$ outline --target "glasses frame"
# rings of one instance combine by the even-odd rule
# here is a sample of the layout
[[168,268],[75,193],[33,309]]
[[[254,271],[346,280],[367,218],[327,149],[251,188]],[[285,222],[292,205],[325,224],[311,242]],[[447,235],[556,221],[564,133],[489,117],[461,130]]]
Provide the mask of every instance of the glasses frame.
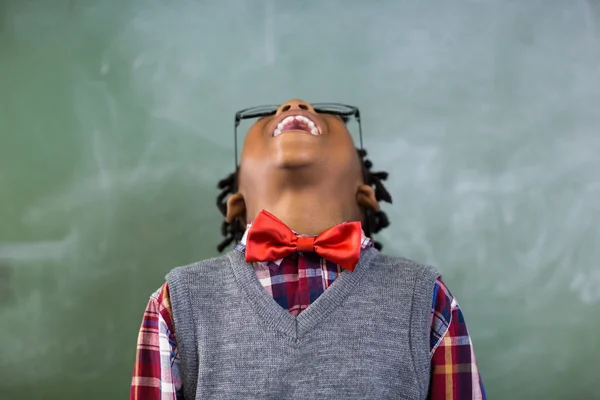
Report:
[[[234,153],[235,171],[237,171],[239,167],[238,152],[238,142],[237,129],[241,121],[249,119],[259,118],[276,114],[279,105],[264,105],[243,109],[235,113],[234,126]],[[363,147],[362,128],[361,124],[360,113],[358,107],[340,103],[333,103],[312,103],[312,106],[316,113],[342,116],[343,117],[353,117],[357,121],[359,132],[359,149],[362,151]],[[334,110],[337,106],[341,110]],[[253,109],[258,111],[252,113]]]

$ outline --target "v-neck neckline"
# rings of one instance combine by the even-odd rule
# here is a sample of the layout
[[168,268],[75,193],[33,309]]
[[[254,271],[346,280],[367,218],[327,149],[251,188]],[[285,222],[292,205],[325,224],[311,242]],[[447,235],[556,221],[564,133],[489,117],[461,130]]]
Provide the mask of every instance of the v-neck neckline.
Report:
[[296,341],[301,339],[308,332],[317,326],[321,321],[329,316],[345,299],[360,281],[368,269],[371,261],[379,251],[373,248],[369,248],[361,251],[361,256],[358,264],[352,272],[344,270],[322,294],[296,317],[278,304],[262,285],[259,280],[252,264],[245,261],[245,255],[241,252],[235,250],[228,253],[235,279],[238,286],[244,293],[249,304],[262,320],[275,329]]

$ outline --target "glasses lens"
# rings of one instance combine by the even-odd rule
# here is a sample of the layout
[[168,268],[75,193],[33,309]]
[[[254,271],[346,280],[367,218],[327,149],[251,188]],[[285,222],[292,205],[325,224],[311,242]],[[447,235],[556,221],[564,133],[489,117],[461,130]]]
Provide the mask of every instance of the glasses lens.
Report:
[[314,109],[318,112],[330,114],[349,116],[354,115],[356,108],[351,106],[346,105],[337,103],[314,103],[313,105]]
[[278,106],[274,105],[266,105],[262,106],[258,106],[249,108],[238,112],[239,119],[246,119],[257,118],[274,114],[276,113]]

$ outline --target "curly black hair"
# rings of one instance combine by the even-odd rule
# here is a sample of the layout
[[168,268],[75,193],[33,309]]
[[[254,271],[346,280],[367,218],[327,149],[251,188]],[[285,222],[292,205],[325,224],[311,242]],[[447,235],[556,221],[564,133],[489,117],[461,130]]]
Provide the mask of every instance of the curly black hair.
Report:
[[[366,158],[367,154],[366,150],[361,149],[357,149],[358,155],[362,163],[362,167],[365,184],[372,186],[375,192],[376,200],[392,203],[391,196],[383,184],[388,176],[387,172],[371,172],[372,162]],[[223,220],[221,232],[225,239],[217,246],[218,251],[221,252],[232,243],[240,241],[245,231],[245,228],[237,217],[231,224]],[[371,210],[366,210],[363,225],[363,230],[368,237],[376,233],[389,226],[389,221],[387,215],[382,211],[374,212]],[[223,216],[226,216],[227,208],[226,202],[229,195],[233,194],[237,185],[237,170],[218,182],[218,187],[221,191],[217,198],[216,203]],[[380,251],[382,247],[381,243],[375,241],[374,246]]]

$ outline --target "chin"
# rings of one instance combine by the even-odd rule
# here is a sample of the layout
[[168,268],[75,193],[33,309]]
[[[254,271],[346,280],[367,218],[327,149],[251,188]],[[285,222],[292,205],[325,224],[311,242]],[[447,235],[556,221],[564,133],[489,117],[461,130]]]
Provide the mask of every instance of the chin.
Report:
[[295,146],[286,146],[286,148],[278,148],[273,155],[273,158],[278,168],[301,168],[316,165],[321,159],[320,154],[315,146],[305,146],[298,142]]
[[287,169],[296,169],[308,167],[315,165],[317,160],[315,157],[301,157],[296,156],[292,157],[281,157],[277,158],[276,164],[278,168]]

